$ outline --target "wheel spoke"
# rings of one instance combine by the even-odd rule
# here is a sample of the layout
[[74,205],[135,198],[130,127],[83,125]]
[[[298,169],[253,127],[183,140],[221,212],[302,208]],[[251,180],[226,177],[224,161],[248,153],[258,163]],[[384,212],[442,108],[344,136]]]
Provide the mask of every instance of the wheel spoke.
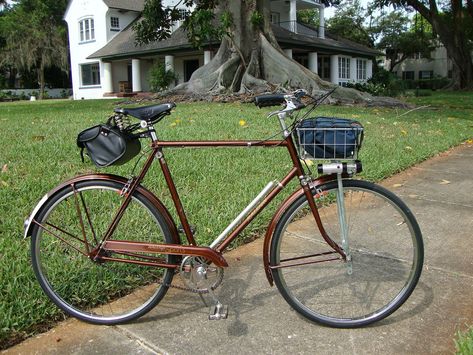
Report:
[[[295,201],[282,216],[276,227],[271,245],[270,263],[275,283],[287,302],[297,311],[311,320],[338,327],[350,327],[366,325],[384,318],[401,306],[412,292],[419,278],[422,269],[423,253],[422,237],[418,226],[411,212],[398,198],[388,191],[371,183],[355,180],[343,180],[344,199],[338,199],[334,201],[344,201],[346,227],[350,245],[353,273],[348,274],[344,262],[327,263],[318,261],[316,257],[324,254],[324,243],[319,233],[311,231],[314,223],[304,196]],[[323,203],[318,202],[319,214],[325,230],[329,236],[340,236],[342,227],[336,211],[340,211],[335,202]],[[319,187],[327,196],[334,196],[338,188],[336,181],[324,184]]]
[[[117,252],[105,250],[95,251],[95,243],[108,228],[113,216],[123,203],[119,192],[124,188],[121,182],[85,179],[72,184],[52,195],[34,221],[37,226],[32,232],[32,258],[34,271],[43,290],[62,310],[71,315],[86,321],[98,324],[115,324],[133,319],[147,312],[159,302],[165,294],[174,274],[176,265],[176,256],[126,251]],[[152,202],[136,191],[130,198],[130,202],[114,232],[114,240],[163,244],[173,242],[166,220]],[[89,258],[85,250],[97,252],[97,257]]]

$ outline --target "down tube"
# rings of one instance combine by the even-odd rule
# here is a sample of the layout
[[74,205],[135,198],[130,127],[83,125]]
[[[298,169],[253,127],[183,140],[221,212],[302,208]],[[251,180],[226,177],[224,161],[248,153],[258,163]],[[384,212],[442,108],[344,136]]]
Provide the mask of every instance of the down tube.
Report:
[[216,251],[221,252],[228,246],[255,217],[275,198],[292,179],[298,175],[298,168],[294,167],[288,174],[264,199],[245,219],[241,224],[237,226],[229,236],[223,240],[223,241],[216,249]]

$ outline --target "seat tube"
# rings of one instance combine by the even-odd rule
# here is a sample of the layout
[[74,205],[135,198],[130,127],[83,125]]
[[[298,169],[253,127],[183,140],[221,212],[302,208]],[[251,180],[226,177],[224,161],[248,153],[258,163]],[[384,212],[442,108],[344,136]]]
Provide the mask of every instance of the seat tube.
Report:
[[159,148],[156,155],[162,170],[164,177],[169,189],[174,204],[181,223],[185,233],[187,239],[190,245],[197,245],[195,240],[180,198],[178,193],[170,171],[161,149]]

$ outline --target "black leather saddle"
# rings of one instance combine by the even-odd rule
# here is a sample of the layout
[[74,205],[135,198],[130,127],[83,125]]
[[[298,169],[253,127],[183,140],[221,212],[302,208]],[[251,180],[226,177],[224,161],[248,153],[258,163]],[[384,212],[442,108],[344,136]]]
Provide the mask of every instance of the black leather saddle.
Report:
[[149,121],[153,121],[161,116],[169,113],[177,105],[174,103],[164,103],[166,104],[153,105],[141,107],[133,108],[118,108],[114,109],[114,112],[132,116],[137,118],[141,120]]

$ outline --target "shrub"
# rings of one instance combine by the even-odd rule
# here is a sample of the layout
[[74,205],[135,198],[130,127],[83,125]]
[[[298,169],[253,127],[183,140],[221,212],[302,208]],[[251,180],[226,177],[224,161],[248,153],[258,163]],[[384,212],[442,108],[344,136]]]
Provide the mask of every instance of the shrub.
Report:
[[441,89],[445,87],[450,83],[450,79],[443,77],[438,77],[430,79],[408,80],[404,80],[404,82],[405,88],[410,89],[425,89],[436,90]]
[[149,78],[150,88],[152,92],[157,92],[168,89],[171,84],[174,84],[177,79],[177,75],[171,70],[166,70],[165,65],[161,63],[160,64],[153,66],[150,71]]
[[395,74],[383,69],[379,68],[367,82],[361,83],[348,83],[347,86],[356,89],[360,91],[367,92],[374,96],[397,96],[404,92],[404,87],[403,83]]

